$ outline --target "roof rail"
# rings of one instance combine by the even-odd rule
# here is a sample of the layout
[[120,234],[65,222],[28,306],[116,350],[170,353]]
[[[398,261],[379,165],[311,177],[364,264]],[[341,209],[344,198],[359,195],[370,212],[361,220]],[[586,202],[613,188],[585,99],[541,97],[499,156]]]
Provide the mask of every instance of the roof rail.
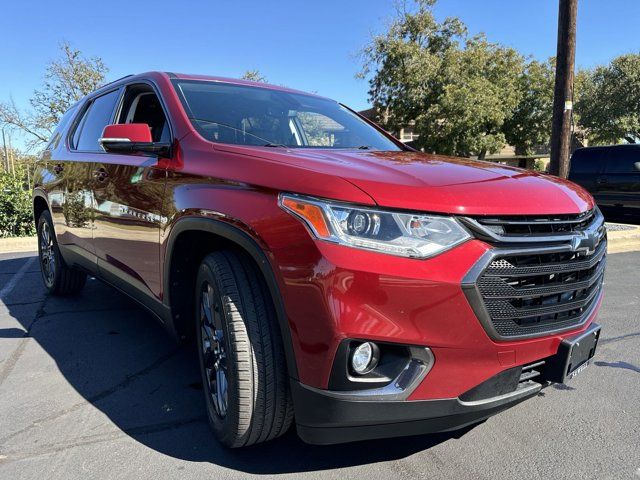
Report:
[[129,77],[134,76],[134,74],[129,74],[124,76],[107,83],[99,87],[101,89],[109,85],[113,84],[122,80]]

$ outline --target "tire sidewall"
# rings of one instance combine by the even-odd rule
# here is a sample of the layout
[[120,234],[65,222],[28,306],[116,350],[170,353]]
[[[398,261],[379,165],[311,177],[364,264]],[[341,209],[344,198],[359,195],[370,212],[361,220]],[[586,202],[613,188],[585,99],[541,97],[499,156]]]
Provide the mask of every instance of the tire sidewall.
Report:
[[[199,268],[196,284],[195,299],[196,336],[201,378],[209,422],[212,427],[217,438],[225,445],[231,445],[235,439],[237,426],[239,422],[238,395],[238,377],[235,368],[237,364],[236,352],[232,349],[227,318],[227,313],[222,296],[221,286],[213,267],[205,260]],[[208,382],[206,377],[202,347],[202,337],[200,325],[200,305],[202,294],[202,286],[206,282],[213,286],[214,292],[218,299],[222,314],[222,325],[225,351],[227,358],[227,389],[228,394],[227,411],[225,417],[221,418],[215,410]]]

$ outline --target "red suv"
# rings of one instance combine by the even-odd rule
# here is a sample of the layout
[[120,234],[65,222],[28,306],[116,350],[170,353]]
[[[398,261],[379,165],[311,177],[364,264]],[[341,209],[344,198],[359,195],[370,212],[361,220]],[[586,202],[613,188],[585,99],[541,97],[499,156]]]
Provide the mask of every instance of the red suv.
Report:
[[194,340],[198,348],[208,417],[217,437],[224,444],[236,448],[272,439],[284,433],[294,420],[302,440],[322,444],[450,430],[476,423],[582,371],[593,356],[601,329],[593,321],[601,302],[606,246],[604,222],[589,193],[572,183],[549,176],[475,160],[437,156],[414,151],[344,105],[328,99],[280,87],[228,79],[154,72],[122,78],[87,96],[66,113],[44,152],[33,200],[44,284],[52,294],[72,294],[82,289],[87,274],[100,278],[146,306],[179,341]]

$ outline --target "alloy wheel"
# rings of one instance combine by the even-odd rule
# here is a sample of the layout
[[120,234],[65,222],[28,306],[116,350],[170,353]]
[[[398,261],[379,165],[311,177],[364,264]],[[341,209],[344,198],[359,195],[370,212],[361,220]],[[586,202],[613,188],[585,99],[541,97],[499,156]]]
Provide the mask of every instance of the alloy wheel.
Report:
[[54,282],[56,270],[56,262],[53,237],[51,230],[48,223],[45,221],[42,225],[40,232],[40,259],[43,275],[47,284],[50,285]]
[[222,311],[219,298],[211,284],[206,282],[202,285],[200,307],[200,317],[201,347],[208,389],[215,411],[220,418],[224,418],[226,414],[228,405],[228,388],[227,361],[222,323]]

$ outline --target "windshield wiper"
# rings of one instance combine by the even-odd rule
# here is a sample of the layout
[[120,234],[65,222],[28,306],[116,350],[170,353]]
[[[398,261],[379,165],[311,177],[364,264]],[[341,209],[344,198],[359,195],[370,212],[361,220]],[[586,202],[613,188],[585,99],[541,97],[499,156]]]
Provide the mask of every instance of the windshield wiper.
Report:
[[267,143],[262,146],[267,147],[272,147],[277,148],[275,147],[282,148],[290,148],[287,146],[282,144],[274,143]]
[[362,146],[358,146],[357,149],[362,150],[370,150],[371,148],[370,146],[366,145],[360,145]]

